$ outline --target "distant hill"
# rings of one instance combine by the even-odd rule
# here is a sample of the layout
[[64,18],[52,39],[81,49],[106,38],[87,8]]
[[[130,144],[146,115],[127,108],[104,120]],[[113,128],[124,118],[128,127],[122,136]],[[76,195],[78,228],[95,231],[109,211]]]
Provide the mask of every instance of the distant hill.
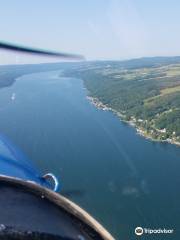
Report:
[[49,63],[45,64],[34,64],[16,65],[0,65],[0,88],[5,87],[7,87],[13,84],[17,78],[23,75],[28,74],[39,72],[54,71],[56,70],[69,68],[69,67],[74,64],[72,62],[71,65],[67,63]]

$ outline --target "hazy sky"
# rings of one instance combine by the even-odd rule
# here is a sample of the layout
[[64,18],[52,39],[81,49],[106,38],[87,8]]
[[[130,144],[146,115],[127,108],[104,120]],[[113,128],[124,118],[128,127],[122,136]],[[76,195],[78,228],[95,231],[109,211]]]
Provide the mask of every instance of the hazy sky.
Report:
[[[170,55],[180,55],[180,0],[83,0],[4,0],[0,0],[0,40],[12,42],[36,47],[45,48],[66,52],[83,54],[89,59],[124,59],[145,56]],[[11,63],[15,61],[15,57],[8,54],[1,53],[0,58],[0,63]]]

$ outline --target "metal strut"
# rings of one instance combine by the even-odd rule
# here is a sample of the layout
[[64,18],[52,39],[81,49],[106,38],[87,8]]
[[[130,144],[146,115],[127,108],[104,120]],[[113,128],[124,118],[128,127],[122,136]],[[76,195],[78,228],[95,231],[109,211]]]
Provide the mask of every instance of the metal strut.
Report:
[[44,175],[43,174],[42,178],[48,181],[53,181],[54,185],[53,191],[57,192],[59,189],[59,182],[55,175],[51,173],[48,173]]

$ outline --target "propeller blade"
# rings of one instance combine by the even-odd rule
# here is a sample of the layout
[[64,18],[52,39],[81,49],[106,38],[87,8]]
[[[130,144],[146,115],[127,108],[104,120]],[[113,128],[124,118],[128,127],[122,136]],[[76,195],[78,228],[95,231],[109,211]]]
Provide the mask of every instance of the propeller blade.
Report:
[[54,57],[59,58],[73,60],[84,60],[85,58],[81,55],[72,54],[57,52],[45,50],[39,49],[28,47],[18,45],[5,42],[0,41],[0,49],[3,49],[16,52],[20,52],[30,54],[46,56]]

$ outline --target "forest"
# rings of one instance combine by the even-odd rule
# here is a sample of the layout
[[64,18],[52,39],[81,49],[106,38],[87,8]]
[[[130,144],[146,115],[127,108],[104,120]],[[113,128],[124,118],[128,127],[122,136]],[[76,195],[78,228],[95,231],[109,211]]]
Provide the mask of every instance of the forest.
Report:
[[122,120],[133,123],[142,134],[155,140],[168,141],[174,143],[180,143],[180,57],[155,57],[153,58],[144,58],[125,61],[99,61],[82,63],[76,66],[71,70],[65,71],[65,76],[71,76],[82,79],[90,97],[92,97],[107,107],[120,115]]

